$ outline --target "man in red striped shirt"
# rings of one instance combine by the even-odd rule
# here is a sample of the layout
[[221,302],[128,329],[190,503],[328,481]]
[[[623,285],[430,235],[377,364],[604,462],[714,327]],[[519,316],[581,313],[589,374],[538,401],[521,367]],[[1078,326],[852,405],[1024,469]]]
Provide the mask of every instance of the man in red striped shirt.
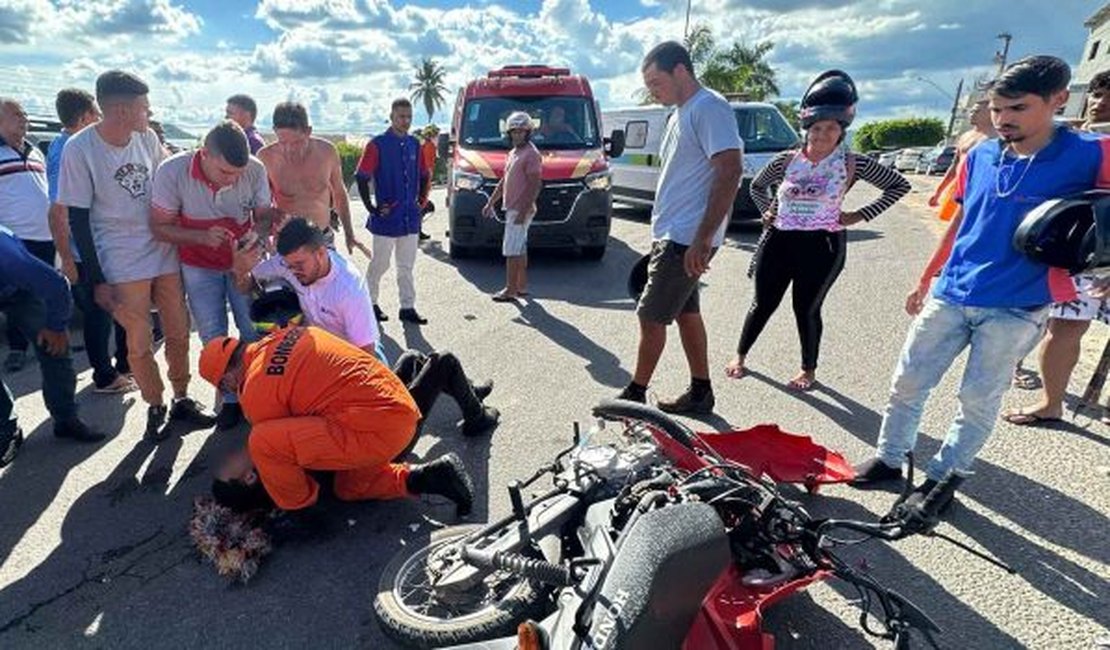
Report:
[[[248,297],[236,290],[231,272],[233,248],[256,222],[265,233],[278,214],[272,206],[265,168],[259,160],[250,155],[247,137],[241,127],[228,119],[210,130],[200,150],[177,153],[162,163],[154,175],[152,197],[152,228],[156,238],[177,245],[185,290],[193,319],[203,342],[228,334],[228,305],[231,310],[241,338],[250,342],[255,338],[250,318]],[[236,426],[243,418],[235,393],[225,393],[216,428],[225,429]]]

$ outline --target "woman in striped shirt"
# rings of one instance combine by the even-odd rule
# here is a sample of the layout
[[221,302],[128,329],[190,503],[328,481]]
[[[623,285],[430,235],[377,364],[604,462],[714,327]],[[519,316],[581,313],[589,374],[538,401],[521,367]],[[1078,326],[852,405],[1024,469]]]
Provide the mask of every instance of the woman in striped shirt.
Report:
[[[846,151],[841,145],[852,119],[857,96],[854,84],[846,73],[834,70],[822,74],[811,85],[802,102],[801,121],[806,133],[802,149],[780,153],[752,180],[750,192],[763,217],[765,227],[749,275],[755,279],[755,295],[743,326],[737,354],[726,367],[727,376],[739,379],[744,373],[747,355],[792,283],[793,306],[802,348],[801,372],[787,384],[792,389],[808,390],[814,385],[822,328],[821,308],[826,295],[844,266],[847,240],[845,228],[861,221],[869,221],[893,205],[911,189],[903,175],[878,165],[873,159]],[[879,198],[856,211],[843,211],[843,197],[857,180],[864,180],[883,191]]]

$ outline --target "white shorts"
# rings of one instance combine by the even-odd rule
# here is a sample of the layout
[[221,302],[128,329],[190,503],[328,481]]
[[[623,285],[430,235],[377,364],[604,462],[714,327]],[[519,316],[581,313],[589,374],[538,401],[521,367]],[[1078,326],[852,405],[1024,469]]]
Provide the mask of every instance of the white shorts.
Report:
[[527,243],[528,231],[534,215],[529,215],[522,224],[514,223],[519,212],[515,210],[507,210],[504,231],[502,252],[504,257],[515,257],[525,255],[527,250]]
[[1087,321],[1096,320],[1110,324],[1110,305],[1107,300],[1092,298],[1088,293],[1092,284],[1092,279],[1084,275],[1078,275],[1075,279],[1078,295],[1075,300],[1057,303],[1052,306],[1050,316],[1057,319],[1079,321]]

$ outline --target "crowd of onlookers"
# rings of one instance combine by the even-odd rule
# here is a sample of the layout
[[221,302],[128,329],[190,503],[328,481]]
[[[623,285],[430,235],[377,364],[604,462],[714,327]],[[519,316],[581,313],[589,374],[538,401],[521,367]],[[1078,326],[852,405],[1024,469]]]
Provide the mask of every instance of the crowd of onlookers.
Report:
[[[7,320],[9,352],[3,363],[5,372],[18,372],[28,363],[31,346],[41,365],[45,401],[57,436],[93,442],[105,436],[77,417],[73,363],[67,333],[73,305],[82,311],[83,341],[97,393],[124,393],[138,389],[147,405],[146,438],[157,441],[168,436],[170,424],[231,429],[243,420],[234,390],[223,392],[215,415],[190,396],[189,332],[192,324],[204,342],[228,333],[229,315],[246,341],[257,337],[250,315],[250,291],[239,291],[232,272],[233,256],[251,234],[261,236],[272,255],[277,231],[294,216],[316,227],[330,248],[341,229],[348,254],[358,247],[372,259],[367,276],[378,320],[388,318],[377,305],[378,285],[395,251],[400,289],[400,320],[422,324],[427,320],[415,310],[412,270],[423,218],[432,207],[427,198],[436,155],[435,126],[411,135],[412,105],[406,98],[393,102],[389,129],[366,144],[356,175],[373,237],[373,251],[356,236],[338,152],[331,142],[315,136],[304,105],[283,101],[272,110],[274,141],[267,144],[255,125],[259,110],[251,96],[238,94],[226,99],[226,118],[207,132],[198,148],[182,151],[168,145],[151,117],[148,85],[133,74],[113,69],[98,77],[94,94],[74,87],[59,91],[55,103],[62,130],[45,153],[27,141],[28,117],[18,100],[0,97],[0,297]],[[0,467],[10,461],[23,441],[8,389],[0,396]],[[163,346],[171,390],[169,401],[153,351]]]

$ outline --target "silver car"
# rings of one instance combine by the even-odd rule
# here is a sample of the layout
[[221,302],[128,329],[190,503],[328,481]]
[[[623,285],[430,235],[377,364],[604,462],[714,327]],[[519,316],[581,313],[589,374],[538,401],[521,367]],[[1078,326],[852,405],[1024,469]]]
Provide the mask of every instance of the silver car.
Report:
[[915,172],[918,164],[925,152],[929,151],[932,147],[911,147],[900,150],[896,158],[894,164],[894,168],[900,172]]

